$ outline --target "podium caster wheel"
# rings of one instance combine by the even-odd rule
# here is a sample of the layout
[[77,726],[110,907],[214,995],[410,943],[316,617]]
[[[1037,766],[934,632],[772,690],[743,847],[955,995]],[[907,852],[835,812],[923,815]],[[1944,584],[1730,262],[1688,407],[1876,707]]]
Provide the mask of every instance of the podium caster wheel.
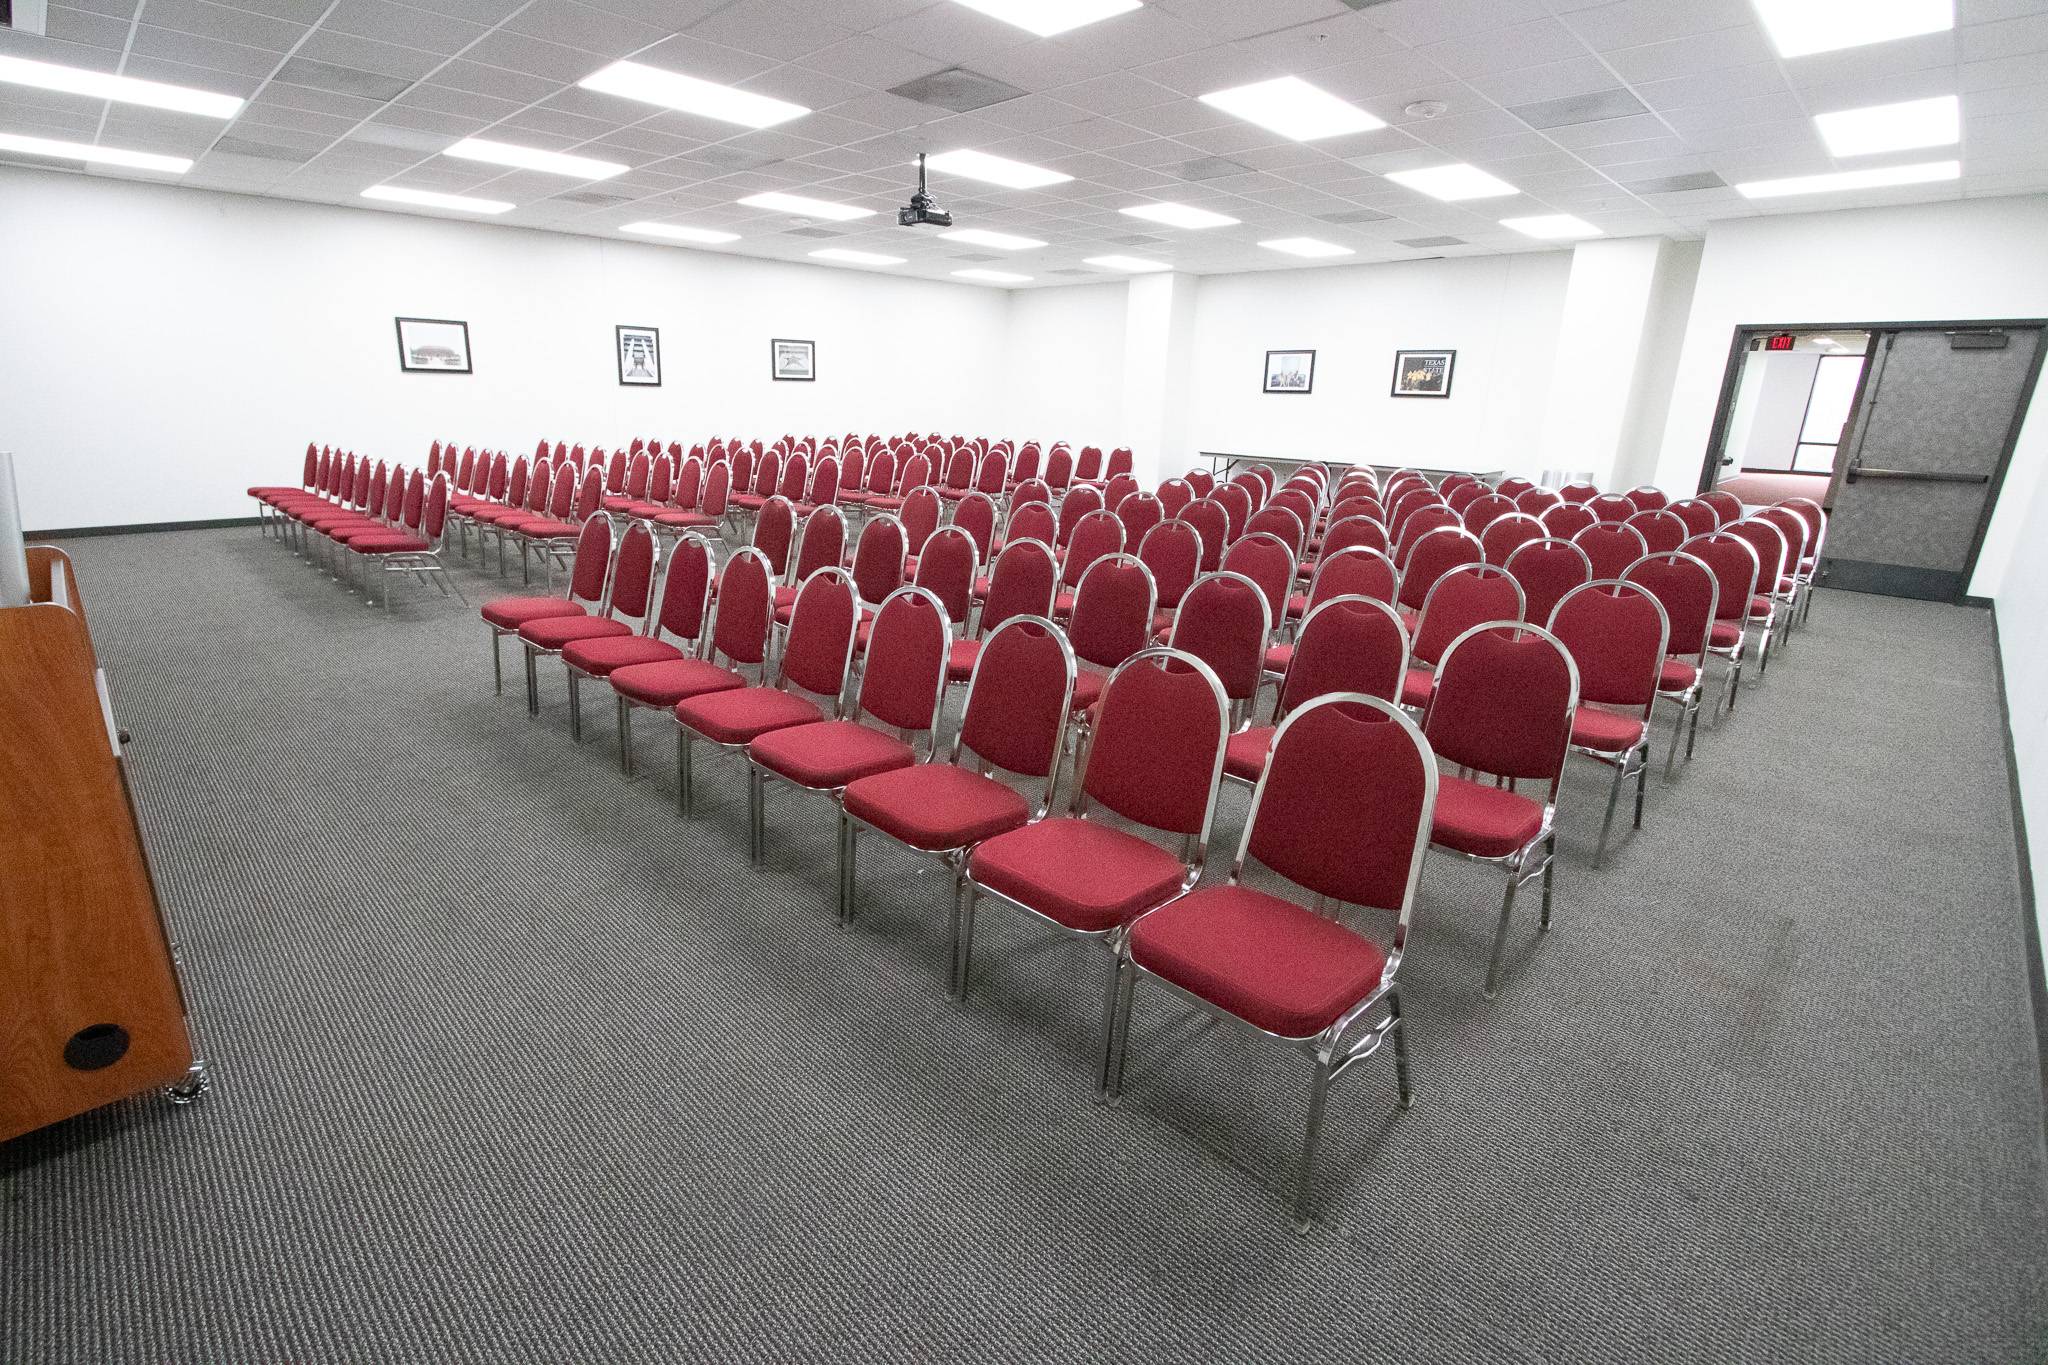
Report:
[[181,1080],[165,1087],[162,1093],[172,1105],[185,1106],[194,1103],[207,1093],[210,1088],[210,1078],[205,1061],[201,1060],[195,1062]]

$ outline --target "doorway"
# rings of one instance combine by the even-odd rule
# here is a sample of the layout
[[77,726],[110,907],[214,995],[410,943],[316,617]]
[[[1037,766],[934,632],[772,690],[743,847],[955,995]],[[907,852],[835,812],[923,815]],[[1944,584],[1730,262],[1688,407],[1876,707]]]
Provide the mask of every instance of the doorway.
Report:
[[1952,602],[1964,597],[2041,364],[2042,321],[1747,327],[1736,332],[1700,488],[1722,487],[1753,507],[1806,496],[1828,508],[1830,525],[1816,579],[1829,587]]

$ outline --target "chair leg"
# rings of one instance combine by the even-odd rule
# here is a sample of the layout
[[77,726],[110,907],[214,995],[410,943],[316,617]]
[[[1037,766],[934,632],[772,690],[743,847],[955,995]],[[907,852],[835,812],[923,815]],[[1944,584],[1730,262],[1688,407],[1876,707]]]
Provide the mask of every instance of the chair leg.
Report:
[[1139,974],[1134,965],[1123,974],[1121,998],[1118,1008],[1114,1064],[1109,1077],[1108,1103],[1114,1105],[1119,1102],[1123,1094],[1129,1047],[1129,1034],[1134,1008],[1135,987]]
[[1112,944],[1111,971],[1106,985],[1102,1031],[1102,1041],[1097,1090],[1098,1101],[1107,1096],[1117,1034],[1118,1003],[1121,996],[1126,967],[1120,946]]
[[1294,1223],[1298,1232],[1307,1232],[1313,1225],[1313,1201],[1316,1154],[1324,1122],[1331,1072],[1328,1063],[1319,1058],[1314,1060],[1305,1138],[1299,1164],[1293,1208]]
[[1644,745],[1637,753],[1637,786],[1634,816],[1634,827],[1640,830],[1642,823],[1646,791],[1649,754],[1646,737]]
[[1389,988],[1388,1003],[1390,1019],[1388,1027],[1393,1043],[1399,1102],[1404,1109],[1412,1106],[1413,1095],[1406,1035],[1398,988]]
[[1544,865],[1542,875],[1541,902],[1539,928],[1547,933],[1551,922],[1552,892],[1555,861],[1556,834],[1554,830],[1546,837],[1544,848]]
[[748,763],[747,768],[748,811],[748,849],[750,862],[758,866],[763,861],[765,838],[765,774],[758,768]]
[[570,707],[570,715],[572,742],[580,744],[582,737],[582,719],[580,703],[580,675],[570,668],[567,672],[567,690]]
[[1689,707],[1690,715],[1685,754],[1687,763],[1692,761],[1696,740],[1700,713],[1703,708],[1703,696],[1695,695]]
[[956,907],[952,965],[952,996],[963,1005],[967,1001],[970,985],[975,917],[978,895],[973,885],[963,874],[958,878],[955,900]]
[[678,804],[679,816],[686,819],[693,815],[693,795],[692,750],[688,731],[679,725],[677,729],[678,763]]
[[1488,965],[1483,994],[1488,1000],[1496,996],[1501,961],[1511,913],[1520,881],[1521,868],[1519,859],[1510,869],[1509,876]]
[[1614,765],[1614,775],[1593,862],[1595,869],[1604,866],[1604,855],[1621,790],[1624,782],[1627,764],[1626,755],[1622,760]]
[[493,626],[490,630],[494,672],[494,693],[502,696],[503,686],[503,676],[501,642],[502,636]]
[[631,713],[632,707],[623,695],[616,698],[616,721],[622,774],[629,779],[634,775],[634,758],[632,742]]
[[524,648],[524,660],[529,716],[538,716],[539,707],[537,672],[537,657],[534,648],[530,645]]
[[1665,774],[1668,779],[1674,771],[1680,740],[1686,728],[1686,723],[1691,712],[1691,703],[1682,699],[1679,712],[1675,720],[1673,732],[1665,766]]
[[837,861],[837,901],[836,908],[838,921],[843,927],[852,920],[854,905],[854,888],[857,826],[842,808],[838,816]]

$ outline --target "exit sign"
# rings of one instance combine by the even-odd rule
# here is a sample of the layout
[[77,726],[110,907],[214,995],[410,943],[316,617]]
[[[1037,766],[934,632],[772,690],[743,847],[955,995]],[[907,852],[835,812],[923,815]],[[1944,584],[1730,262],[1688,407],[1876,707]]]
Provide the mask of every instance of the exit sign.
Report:
[[1767,336],[1765,348],[1768,351],[1792,351],[1795,347],[1795,336],[1790,333],[1779,333]]

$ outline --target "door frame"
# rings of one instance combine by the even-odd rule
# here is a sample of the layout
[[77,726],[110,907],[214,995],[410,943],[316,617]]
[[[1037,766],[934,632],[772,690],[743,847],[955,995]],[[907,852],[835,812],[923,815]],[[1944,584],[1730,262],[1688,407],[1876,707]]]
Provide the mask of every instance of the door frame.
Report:
[[[1715,412],[1703,458],[1697,492],[1704,493],[1713,487],[1732,414],[1743,358],[1749,342],[1757,336],[1783,332],[1865,331],[1871,334],[1869,353],[1874,355],[1879,332],[1941,332],[2033,329],[2039,334],[2016,408],[2007,430],[1960,579],[1959,602],[1966,597],[1990,523],[1996,513],[2010,461],[2031,405],[2048,347],[2048,319],[2034,318],[1739,324],[1733,329]],[[1874,367],[1867,362],[1851,401],[1851,423],[1862,414],[1865,389]],[[1846,429],[1838,453],[1860,439],[1862,432]]]

